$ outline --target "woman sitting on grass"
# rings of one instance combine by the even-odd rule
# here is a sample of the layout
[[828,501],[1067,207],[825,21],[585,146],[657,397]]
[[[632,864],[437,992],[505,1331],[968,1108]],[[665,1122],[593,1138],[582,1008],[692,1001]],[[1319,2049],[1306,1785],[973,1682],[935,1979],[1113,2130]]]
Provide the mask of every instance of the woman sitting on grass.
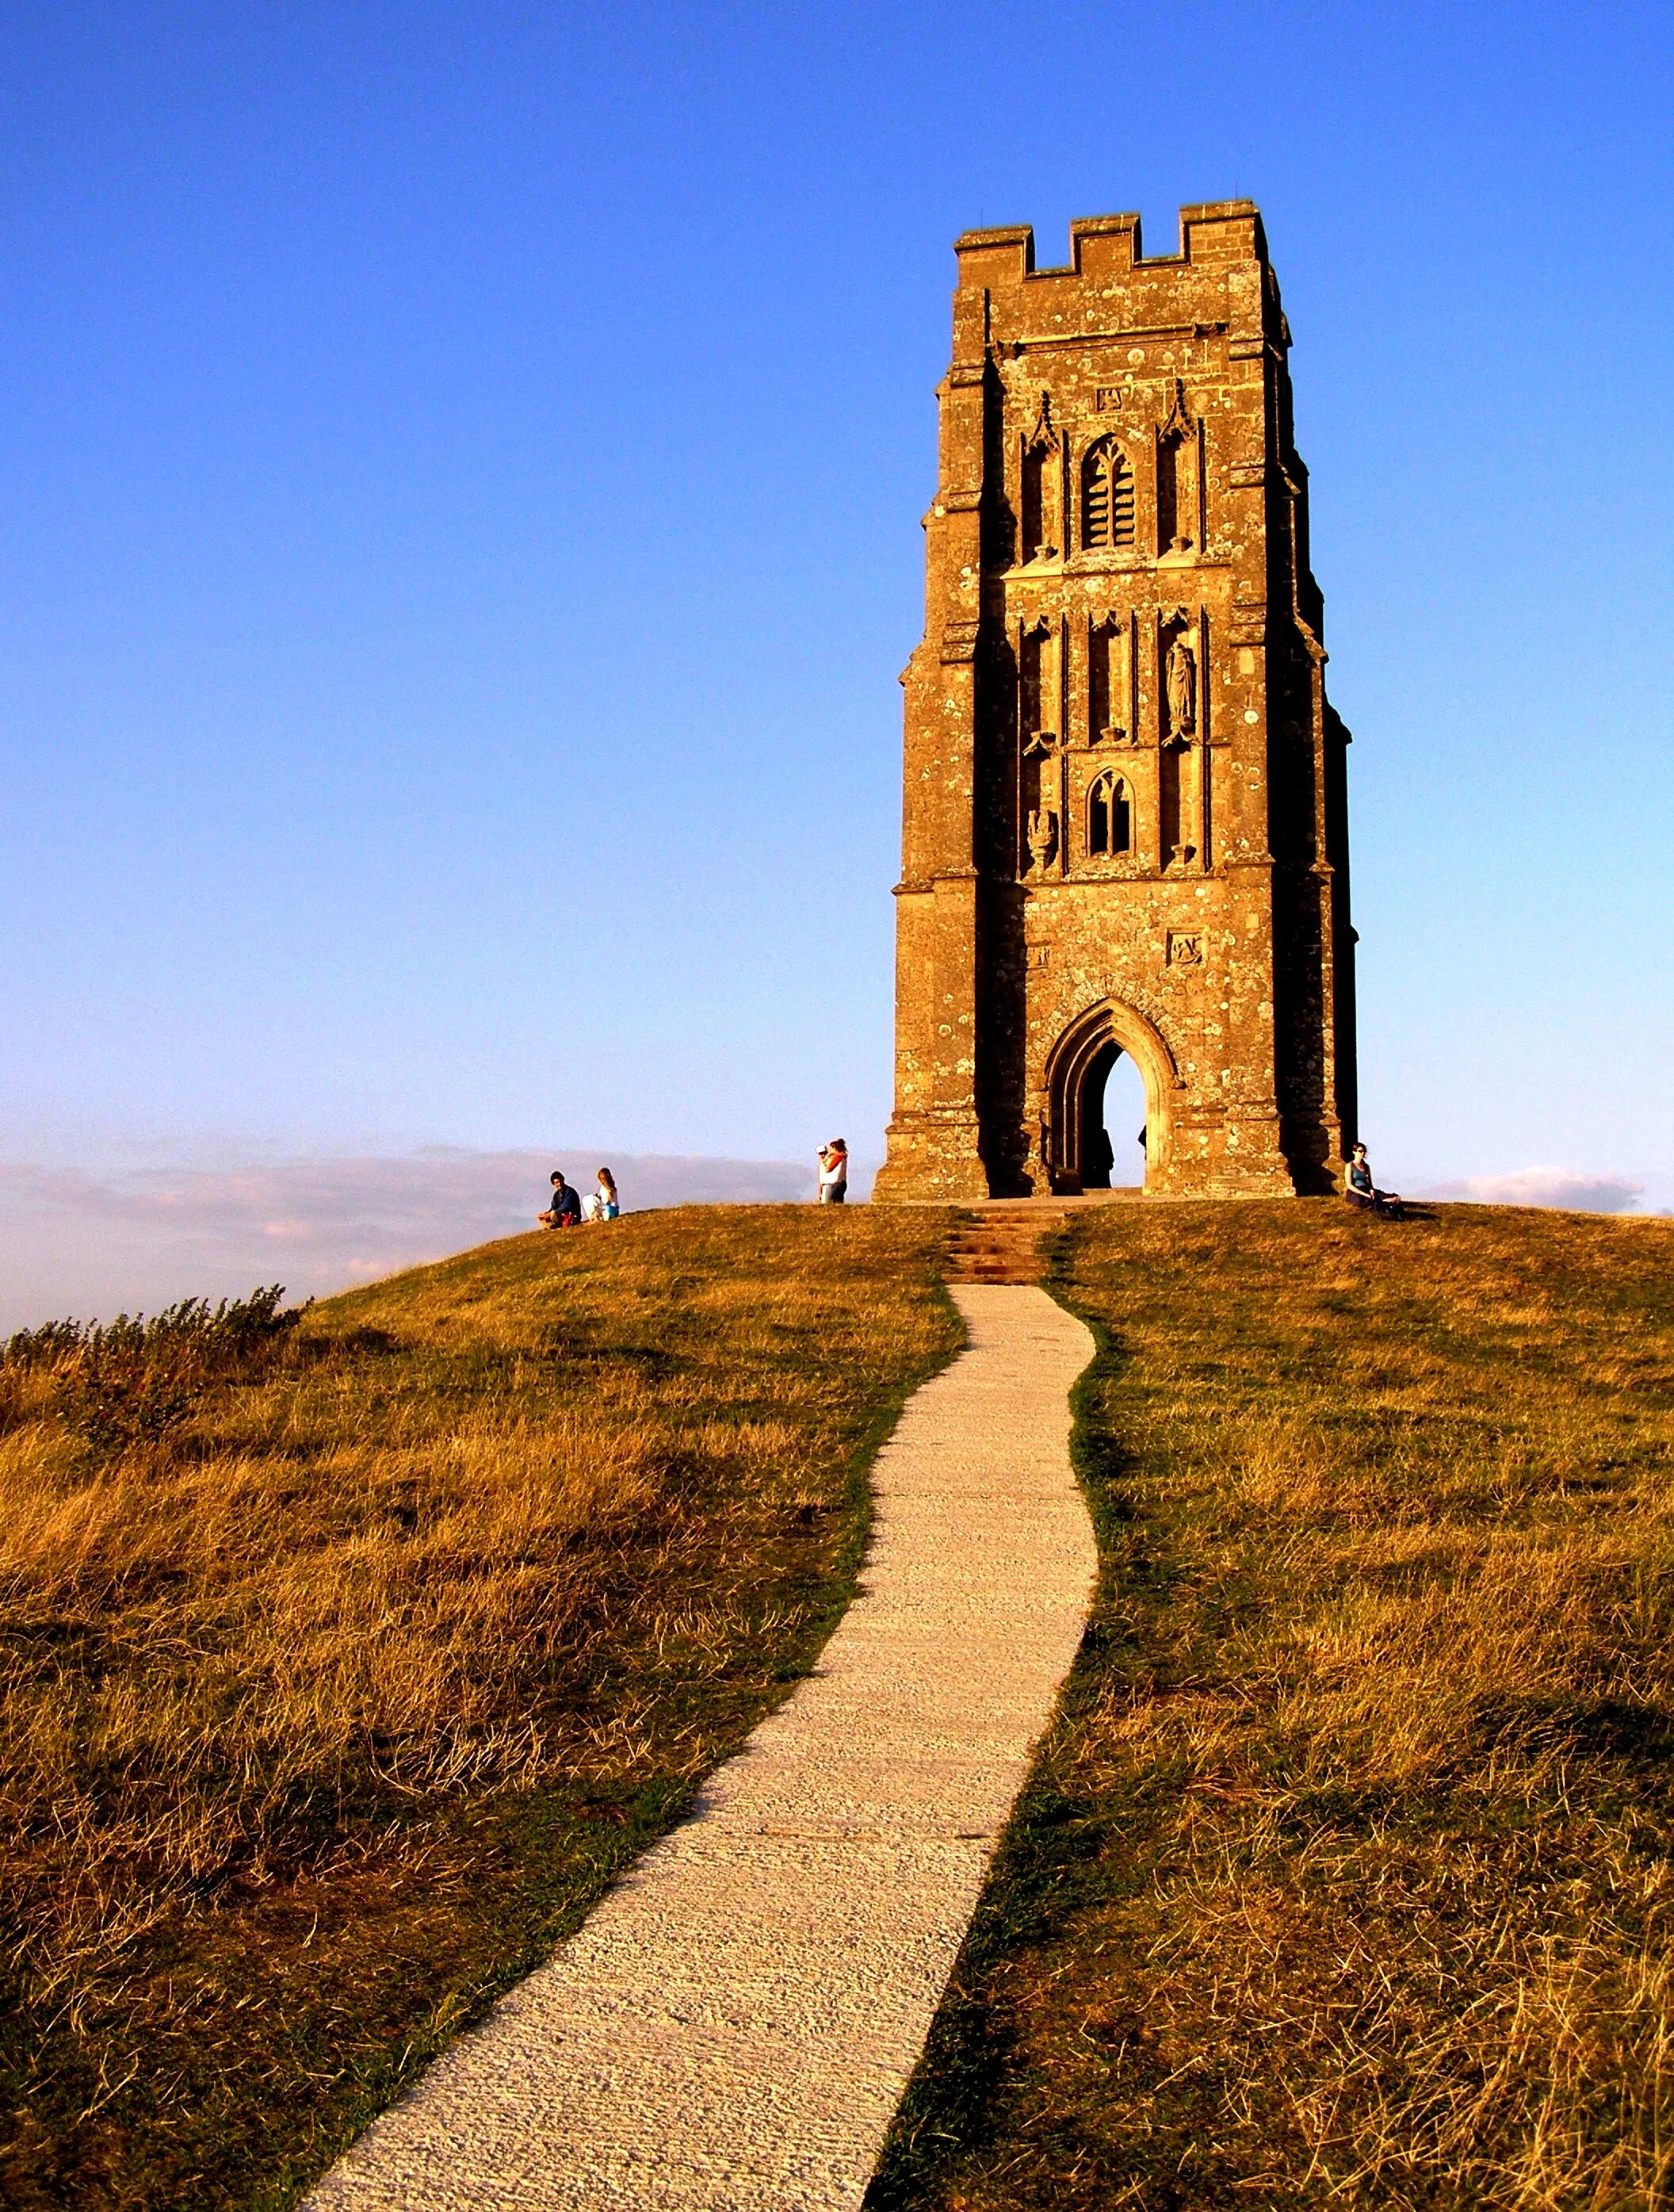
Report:
[[614,1180],[607,1168],[598,1170],[597,1188],[587,1194],[582,1202],[582,1217],[585,1223],[592,1224],[619,1218],[620,1207]]
[[1371,1210],[1384,1218],[1400,1219],[1404,1218],[1404,1204],[1398,1194],[1380,1190],[1374,1187],[1364,1143],[1356,1145],[1348,1170],[1344,1194],[1350,1205],[1362,1210]]

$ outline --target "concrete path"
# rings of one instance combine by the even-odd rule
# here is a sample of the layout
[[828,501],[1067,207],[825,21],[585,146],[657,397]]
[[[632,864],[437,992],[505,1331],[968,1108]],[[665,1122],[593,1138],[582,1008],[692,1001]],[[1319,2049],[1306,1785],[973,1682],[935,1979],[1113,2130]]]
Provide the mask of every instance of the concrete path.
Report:
[[304,2211],[525,2212],[811,2212],[858,2207],[949,1974],[996,1844],[1081,1637],[1095,1565],[1091,1528],[1069,1463],[1067,1390],[1094,1351],[1090,1334],[1036,1287],[955,1283],[970,1348],[911,1399],[875,1467],[876,1525],[860,1590],[810,1676],[707,1784],[693,1818],[651,1850],[567,1943],[436,2063],[315,2188]]

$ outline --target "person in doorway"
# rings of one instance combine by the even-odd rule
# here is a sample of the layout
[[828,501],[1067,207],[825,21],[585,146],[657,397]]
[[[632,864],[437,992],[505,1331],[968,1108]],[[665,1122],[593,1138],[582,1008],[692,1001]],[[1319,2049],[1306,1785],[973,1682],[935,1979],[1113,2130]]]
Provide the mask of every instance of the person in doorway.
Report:
[[1083,1173],[1083,1188],[1089,1190],[1110,1188],[1114,1162],[1114,1152],[1107,1131],[1101,1125],[1089,1132],[1085,1143],[1085,1162]]
[[579,1194],[567,1182],[561,1170],[554,1170],[549,1179],[553,1189],[549,1207],[538,1217],[543,1226],[564,1228],[579,1224],[581,1218],[581,1206]]
[[600,1208],[599,1219],[612,1220],[619,1218],[621,1210],[617,1188],[611,1171],[605,1166],[597,1170],[597,1197]]
[[848,1158],[846,1141],[838,1137],[822,1148],[818,1156],[820,1165],[818,1202],[823,1204],[840,1204],[846,1202]]
[[1346,1176],[1344,1194],[1350,1204],[1360,1210],[1370,1210],[1384,1218],[1399,1219],[1404,1218],[1403,1203],[1399,1194],[1378,1189],[1374,1185],[1364,1143],[1356,1144]]

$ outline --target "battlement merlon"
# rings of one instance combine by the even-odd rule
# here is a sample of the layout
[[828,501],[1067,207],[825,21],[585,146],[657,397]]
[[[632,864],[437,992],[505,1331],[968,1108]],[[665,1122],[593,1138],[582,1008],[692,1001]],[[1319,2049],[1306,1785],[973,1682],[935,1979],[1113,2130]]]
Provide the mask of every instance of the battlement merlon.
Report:
[[1180,210],[1179,242],[1174,252],[1147,257],[1143,252],[1140,215],[1131,212],[1073,220],[1070,226],[1071,260],[1061,267],[1036,268],[1033,226],[1024,225],[967,231],[955,240],[960,288],[1001,289],[1034,281],[1132,273],[1137,269],[1252,262],[1268,268],[1267,246],[1259,208],[1248,199],[1186,205]]

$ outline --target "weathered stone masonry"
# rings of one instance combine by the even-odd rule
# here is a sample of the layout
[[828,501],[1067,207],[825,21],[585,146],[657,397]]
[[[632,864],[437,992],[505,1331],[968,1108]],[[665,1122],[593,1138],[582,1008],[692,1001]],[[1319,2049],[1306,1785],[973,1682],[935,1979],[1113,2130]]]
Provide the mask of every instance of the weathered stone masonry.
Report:
[[898,895],[896,1105],[878,1197],[960,1199],[1085,1188],[1109,1180],[1099,1111],[1109,1067],[1127,1052],[1147,1088],[1147,1189],[1168,1194],[1234,1195],[1330,1190],[1355,1129],[1355,1044],[1343,726],[1325,698],[1321,598],[1308,566],[1306,471],[1293,447],[1287,325],[1256,207],[1234,201],[1184,209],[1178,253],[1145,258],[1136,215],[1076,222],[1068,268],[1036,270],[1028,228],[968,233],[959,240],[952,363],[940,388],[940,483],[928,517],[926,630],[906,671],[904,865]]

